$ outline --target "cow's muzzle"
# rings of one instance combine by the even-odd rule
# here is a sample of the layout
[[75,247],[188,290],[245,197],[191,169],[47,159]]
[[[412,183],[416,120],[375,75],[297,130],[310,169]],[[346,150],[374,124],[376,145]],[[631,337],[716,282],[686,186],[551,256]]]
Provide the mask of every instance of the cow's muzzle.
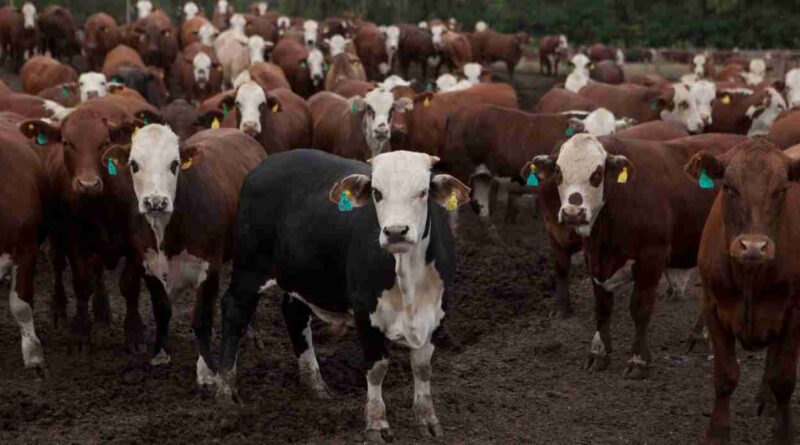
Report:
[[95,175],[91,177],[86,177],[76,178],[73,183],[73,187],[75,191],[80,194],[93,196],[102,193],[103,189],[103,184],[101,179]]
[[162,196],[157,196],[148,196],[143,199],[143,206],[146,212],[151,214],[158,213],[163,213],[167,211],[169,207],[169,198]]
[[731,243],[729,250],[731,257],[742,265],[751,267],[761,265],[774,259],[775,253],[775,246],[773,241],[769,237],[759,234],[748,234],[736,237]]
[[568,205],[561,208],[560,219],[563,224],[573,227],[587,225],[589,221],[588,220],[585,208],[572,205]]

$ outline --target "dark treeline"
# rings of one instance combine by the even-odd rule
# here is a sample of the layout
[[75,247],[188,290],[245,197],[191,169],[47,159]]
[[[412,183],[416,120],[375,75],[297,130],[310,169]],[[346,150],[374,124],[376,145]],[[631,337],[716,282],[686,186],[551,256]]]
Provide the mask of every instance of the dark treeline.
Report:
[[[524,29],[536,36],[556,32],[566,33],[573,42],[584,43],[599,41],[627,46],[648,46],[742,48],[794,48],[800,46],[800,34],[795,26],[800,20],[800,0],[503,0],[273,0],[269,6],[285,14],[317,18],[338,14],[348,10],[357,11],[365,18],[379,23],[416,22],[426,19],[456,17],[470,30],[477,20],[483,20],[496,29],[508,32]],[[35,1],[37,5],[59,3],[70,7],[80,20],[93,11],[104,10],[124,21],[126,0],[61,0],[57,1]],[[183,0],[155,0],[155,4],[176,15]],[[216,0],[195,0],[210,13]],[[231,0],[238,10],[244,10],[251,2],[247,0]]]

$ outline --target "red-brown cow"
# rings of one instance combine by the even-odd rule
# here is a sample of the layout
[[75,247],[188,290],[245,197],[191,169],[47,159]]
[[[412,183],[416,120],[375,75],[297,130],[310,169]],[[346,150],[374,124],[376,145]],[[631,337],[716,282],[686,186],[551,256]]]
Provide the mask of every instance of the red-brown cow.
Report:
[[[179,99],[172,102],[159,110],[160,117],[155,118],[149,123],[162,123],[168,125],[173,132],[177,135],[180,141],[185,141],[198,132],[215,126],[214,121],[216,115],[202,114],[193,106],[183,99]],[[221,127],[221,121],[217,121]]]
[[431,32],[412,24],[400,24],[398,27],[400,31],[400,36],[398,54],[398,60],[401,72],[404,78],[409,78],[409,70],[411,63],[416,63],[420,66],[422,82],[428,79],[428,67],[436,68],[441,63],[433,44]]
[[309,97],[324,87],[325,76],[324,71],[324,58],[321,52],[317,49],[310,51],[297,40],[289,38],[283,38],[278,43],[273,52],[273,62],[282,69],[294,92],[305,98]]
[[761,392],[758,398],[758,414],[771,402],[777,405],[773,443],[794,444],[795,432],[792,419],[792,396],[795,387],[800,341],[800,321],[797,306],[800,301],[800,255],[797,246],[800,241],[800,189],[796,184],[800,179],[800,162],[790,159],[766,139],[749,139],[722,155],[706,152],[697,153],[685,167],[692,176],[708,183],[715,180],[722,189],[713,205],[703,232],[698,259],[699,271],[703,286],[701,308],[713,346],[715,402],[703,443],[716,444],[729,442],[731,426],[730,400],[739,380],[739,365],[736,355],[736,342],[749,351],[767,349]]
[[568,63],[569,59],[569,49],[567,37],[562,34],[558,35],[547,35],[542,37],[539,42],[540,74],[554,75],[558,76],[558,67],[561,62]]
[[81,101],[80,89],[77,83],[73,82],[59,84],[42,90],[36,95],[44,99],[50,100],[64,107],[70,108],[76,106]]
[[101,69],[107,53],[113,49],[123,40],[120,31],[114,18],[104,12],[100,12],[92,15],[87,19],[84,25],[84,32],[83,47],[86,54],[88,67],[92,71],[96,71]]
[[47,56],[34,56],[25,63],[20,71],[20,75],[23,91],[30,94],[36,94],[45,89],[62,83],[77,82],[78,75],[75,69],[52,58]]
[[40,97],[11,91],[0,94],[0,111],[7,111],[16,113],[29,118],[41,119],[46,118],[55,120],[59,120],[64,117],[65,109],[57,103],[49,101]]
[[364,66],[367,76],[371,81],[388,75],[392,67],[389,55],[387,49],[386,39],[380,29],[374,23],[365,23],[356,30],[354,42],[358,55]]
[[246,25],[245,26],[245,34],[249,37],[255,35],[259,35],[266,41],[270,42],[274,45],[280,38],[277,26],[274,20],[264,17],[251,14],[245,14]]
[[473,38],[477,52],[473,55],[475,60],[485,66],[497,61],[503,61],[506,65],[510,80],[513,80],[515,68],[522,56],[524,50],[530,43],[530,36],[525,32],[518,32],[515,34],[503,34],[490,30],[474,33]]
[[707,131],[743,134],[751,136],[768,134],[773,123],[779,115],[787,109],[786,102],[778,91],[772,87],[761,90],[753,90],[739,87],[729,88],[724,84],[718,84],[717,91],[717,98],[712,105],[712,122]]
[[331,92],[335,93],[345,98],[349,98],[357,96],[364,97],[369,92],[376,88],[375,84],[370,82],[355,80],[346,80],[339,83]]
[[637,85],[652,89],[661,90],[663,91],[672,88],[672,83],[663,77],[657,74],[646,74],[644,75],[640,75],[632,76],[629,80],[629,84]]
[[586,111],[591,112],[599,107],[592,101],[574,92],[561,88],[553,88],[542,96],[532,111],[539,113],[554,113],[572,111]]
[[230,20],[235,13],[234,6],[226,0],[218,0],[215,6],[213,15],[212,16],[212,24],[220,31],[226,31],[230,26]]
[[[589,271],[594,283],[595,306],[597,326],[586,367],[600,371],[609,365],[611,351],[610,320],[615,289],[633,281],[634,289],[630,307],[636,330],[625,375],[629,378],[640,379],[649,377],[652,361],[647,331],[652,314],[656,289],[663,274],[685,277],[679,287],[684,287],[686,272],[674,274],[675,269],[689,269],[695,267],[701,232],[715,196],[714,191],[702,190],[683,173],[683,166],[691,156],[702,150],[721,153],[745,139],[738,135],[705,134],[666,142],[627,139],[611,136],[598,139],[589,135],[577,135],[562,145],[558,154],[537,157],[523,168],[522,176],[528,179],[532,168],[540,183],[540,194],[548,194],[547,198],[539,201],[543,213],[550,212],[545,221],[568,226],[581,237]],[[568,267],[569,255],[564,254],[558,268]],[[565,233],[555,225],[555,233]],[[569,238],[560,240],[570,246]]]
[[795,109],[791,109],[778,117],[771,127],[767,138],[784,150],[794,146],[800,143],[800,110]]
[[169,93],[164,82],[163,73],[154,68],[146,66],[137,52],[126,45],[119,45],[108,53],[103,64],[102,71],[109,81],[123,84],[139,92],[149,103],[159,106],[166,103]]
[[41,53],[45,54],[48,50],[54,58],[59,59],[63,58],[70,59],[81,52],[81,44],[77,37],[77,24],[70,10],[60,5],[50,5],[45,7],[39,19],[39,23],[41,35]]
[[591,45],[588,49],[587,54],[591,61],[596,63],[604,60],[608,60],[615,61],[617,58],[617,49],[612,46],[608,46],[602,43],[596,43]]
[[599,82],[610,84],[622,84],[625,80],[625,75],[622,67],[612,60],[603,60],[593,64],[590,70],[590,78]]
[[[463,71],[464,65],[473,61],[474,57],[472,50],[471,44],[464,34],[449,31],[441,33],[441,46],[436,48],[440,51],[442,60],[439,67],[446,64],[451,72],[456,71]],[[435,33],[436,28],[434,27],[432,32]],[[438,76],[439,69],[435,72]]]
[[184,96],[189,102],[198,103],[222,91],[223,74],[221,66],[212,48],[197,42],[186,47],[182,52],[177,63],[178,75]]
[[[181,25],[179,39],[183,49],[194,43],[200,42],[209,46],[213,42],[210,40],[214,37],[215,29],[209,20],[202,16],[196,16],[188,20],[187,20]],[[205,31],[209,35],[202,35]]]
[[344,52],[333,57],[330,68],[327,73],[325,81],[325,90],[332,91],[342,82],[347,80],[366,81],[367,79],[366,73],[360,59],[357,56]]
[[177,35],[175,35],[174,27],[169,17],[162,10],[156,10],[143,19],[137,21],[133,28],[133,36],[137,43],[135,48],[146,64],[157,67],[169,74],[174,62],[178,56],[179,50]]
[[275,64],[263,62],[259,62],[251,65],[248,71],[250,76],[250,79],[263,87],[267,92],[277,88],[281,88],[292,89],[282,69]]
[[32,3],[26,2],[21,9],[17,9],[12,6],[5,6],[0,9],[0,45],[2,48],[2,54],[3,62],[10,57],[15,66],[19,66],[23,61],[34,55],[39,39],[39,32],[36,8]]

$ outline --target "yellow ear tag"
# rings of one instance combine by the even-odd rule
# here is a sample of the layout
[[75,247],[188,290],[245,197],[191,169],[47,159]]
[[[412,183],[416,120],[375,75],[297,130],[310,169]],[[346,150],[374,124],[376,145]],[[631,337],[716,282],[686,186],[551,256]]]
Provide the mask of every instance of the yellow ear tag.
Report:
[[455,211],[458,207],[458,201],[457,194],[454,190],[448,199],[446,203],[446,210],[449,211]]
[[190,168],[193,164],[193,159],[191,158],[189,158],[181,164],[181,168],[182,170],[186,170]]
[[272,111],[274,113],[280,112],[279,111],[279,106],[277,103],[273,106]]
[[423,106],[426,108],[430,106],[430,102],[429,98],[426,97],[423,103]]
[[34,124],[29,124],[28,128],[29,130],[33,130],[35,128]]
[[214,118],[211,125],[211,129],[216,129],[220,128],[220,123],[218,118]]
[[140,128],[138,127],[134,127],[133,136],[135,136],[138,132]]
[[628,169],[627,167],[623,167],[623,168],[619,175],[618,174],[617,182],[620,183],[627,183],[628,179]]
[[728,105],[731,103],[731,99],[729,95],[725,95],[721,100],[722,104],[727,105]]

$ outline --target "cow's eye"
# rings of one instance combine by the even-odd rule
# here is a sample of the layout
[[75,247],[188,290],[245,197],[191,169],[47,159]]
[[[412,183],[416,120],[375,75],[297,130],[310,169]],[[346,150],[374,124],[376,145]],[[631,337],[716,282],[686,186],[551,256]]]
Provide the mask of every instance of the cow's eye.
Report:
[[603,169],[599,167],[595,170],[590,177],[590,184],[595,187],[600,187],[598,186],[602,183],[603,175]]
[[683,110],[684,111],[688,109],[689,108],[689,104],[686,102],[682,102],[680,103],[679,104],[679,109]]
[[170,166],[170,170],[173,174],[177,174],[177,171],[180,164],[178,160],[173,160],[173,161]]
[[427,190],[423,190],[423,191],[418,194],[420,195],[418,195],[420,199],[425,199],[427,195]]
[[383,196],[381,192],[378,190],[377,189],[373,189],[373,197],[376,203],[381,201],[383,200]]
[[130,162],[130,166],[132,173],[136,174],[139,170],[139,165],[135,160],[131,160]]
[[727,184],[723,184],[723,191],[724,191],[726,195],[733,197],[738,196],[739,194],[738,190],[732,186],[731,186]]

